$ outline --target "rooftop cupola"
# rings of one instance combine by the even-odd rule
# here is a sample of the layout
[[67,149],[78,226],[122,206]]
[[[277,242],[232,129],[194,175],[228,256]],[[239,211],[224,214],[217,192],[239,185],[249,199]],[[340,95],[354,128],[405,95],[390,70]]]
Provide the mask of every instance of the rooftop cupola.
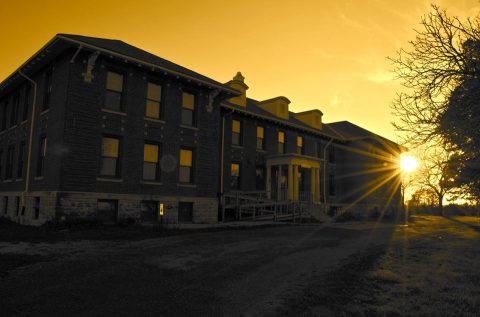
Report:
[[246,107],[246,91],[249,87],[245,84],[244,79],[246,78],[240,73],[242,72],[237,72],[237,73],[233,78],[233,79],[225,84],[228,85],[228,86],[240,92],[241,94],[240,96],[229,99],[230,102],[237,105],[242,107]]

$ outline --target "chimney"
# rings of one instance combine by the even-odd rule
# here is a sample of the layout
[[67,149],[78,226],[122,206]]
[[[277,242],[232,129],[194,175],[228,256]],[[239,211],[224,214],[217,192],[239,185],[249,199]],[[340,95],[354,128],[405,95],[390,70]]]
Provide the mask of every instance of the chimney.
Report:
[[232,78],[234,79],[225,84],[232,88],[240,92],[241,96],[236,97],[229,99],[229,102],[245,108],[246,106],[246,90],[249,88],[244,82],[245,77],[240,73],[242,72],[237,72],[237,74]]

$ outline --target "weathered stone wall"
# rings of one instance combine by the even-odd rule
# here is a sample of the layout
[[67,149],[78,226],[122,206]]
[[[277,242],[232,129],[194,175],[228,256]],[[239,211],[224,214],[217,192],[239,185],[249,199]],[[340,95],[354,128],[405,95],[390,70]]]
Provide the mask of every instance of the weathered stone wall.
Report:
[[[144,195],[101,193],[75,192],[34,192],[25,198],[25,210],[22,215],[21,202],[18,212],[16,206],[16,197],[21,198],[22,192],[12,192],[8,193],[0,193],[0,217],[5,217],[11,220],[22,224],[31,225],[40,225],[48,221],[71,222],[90,220],[95,221],[97,217],[97,203],[99,199],[118,200],[118,222],[127,221],[140,223],[140,207],[142,201],[156,201],[164,204],[164,213],[163,222],[167,224],[173,224],[178,223],[178,208],[179,202],[193,202],[193,223],[216,223],[218,215],[218,202],[217,198],[196,197],[182,197],[155,195]],[[34,197],[40,197],[40,210],[38,219],[34,219]],[[6,214],[4,208],[4,197],[8,197],[8,203]]]

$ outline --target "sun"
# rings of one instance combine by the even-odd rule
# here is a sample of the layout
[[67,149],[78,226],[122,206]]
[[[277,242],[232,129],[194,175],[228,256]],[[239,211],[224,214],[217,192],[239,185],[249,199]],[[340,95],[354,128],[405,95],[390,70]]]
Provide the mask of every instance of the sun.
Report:
[[415,170],[418,166],[418,162],[413,156],[409,155],[402,155],[400,159],[400,166],[403,172],[411,172]]

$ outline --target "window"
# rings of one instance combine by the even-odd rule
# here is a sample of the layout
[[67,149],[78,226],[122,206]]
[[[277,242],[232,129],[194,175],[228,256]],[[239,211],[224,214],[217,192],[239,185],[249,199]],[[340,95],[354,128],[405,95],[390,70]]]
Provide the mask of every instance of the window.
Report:
[[24,121],[28,119],[28,115],[30,99],[31,86],[29,85],[28,84],[25,88],[24,102],[23,106],[22,121]]
[[9,214],[8,213],[8,196],[4,196],[3,199],[3,210],[5,215]]
[[323,158],[323,156],[324,146],[322,142],[318,142],[317,145],[317,157],[319,158]]
[[297,154],[304,154],[303,141],[303,137],[301,136],[297,136],[297,144],[296,148],[297,150]]
[[239,190],[240,188],[240,171],[241,165],[238,163],[231,163],[231,177],[230,188],[232,189]]
[[333,174],[330,174],[329,177],[329,193],[331,196],[335,196],[335,178]]
[[44,87],[43,106],[42,111],[49,109],[51,101],[52,85],[52,71],[51,69],[46,72],[45,76]]
[[263,150],[265,149],[264,136],[264,127],[260,126],[257,126],[257,139],[256,148],[259,150]]
[[17,196],[15,198],[15,212],[16,216],[18,216],[20,211],[20,198],[21,197]]
[[20,144],[18,156],[17,176],[18,180],[19,179],[23,178],[23,168],[25,160],[25,142],[21,142]]
[[160,180],[159,157],[160,152],[159,150],[159,146],[154,144],[150,144],[144,143],[144,152],[143,175],[143,180],[151,180],[158,181]]
[[266,189],[265,184],[265,167],[263,166],[257,166],[256,169],[256,190],[264,190]]
[[150,118],[159,119],[160,119],[161,115],[161,86],[157,84],[148,81],[147,88],[146,109],[145,116]]
[[7,125],[7,121],[8,107],[8,102],[9,101],[5,100],[2,106],[3,107],[2,122],[1,129],[2,131],[6,129]]
[[194,95],[189,93],[183,92],[182,97],[182,112],[181,123],[185,125],[194,126],[196,122],[194,117],[195,111],[195,97]]
[[238,146],[242,145],[242,136],[241,132],[242,126],[241,121],[237,120],[232,120],[232,144],[234,145],[238,145]]
[[123,102],[122,98],[124,82],[124,76],[119,73],[111,71],[107,71],[106,88],[105,99],[105,103],[104,108],[117,111],[123,111]]
[[14,155],[14,145],[10,145],[7,150],[7,154],[6,171],[5,178],[8,179],[12,179],[13,173]]
[[17,93],[13,98],[12,108],[10,114],[10,124],[8,125],[12,126],[16,125],[19,108],[19,96]]
[[335,148],[332,144],[329,149],[329,162],[331,163],[335,163]]
[[114,223],[117,221],[118,209],[118,201],[116,200],[100,199],[97,202],[97,221],[101,223]]
[[36,176],[39,177],[44,175],[44,171],[45,159],[47,152],[47,140],[46,136],[41,136],[40,139],[38,147],[37,166]]
[[142,201],[141,204],[141,212],[140,214],[142,223],[154,223],[158,221],[159,209],[158,211],[159,202],[155,201]]
[[179,182],[184,183],[193,183],[193,151],[188,149],[181,149],[180,152],[180,156],[179,177]]
[[40,197],[34,197],[34,202],[33,207],[34,213],[33,215],[34,219],[39,219],[40,211]]
[[0,179],[3,179],[3,173],[2,175],[3,171],[3,150],[0,150]]
[[120,173],[119,154],[120,139],[112,137],[103,137],[102,140],[101,154],[100,171],[100,175],[104,176],[119,177]]
[[278,134],[278,153],[282,154],[285,153],[285,133],[283,131],[279,131]]

